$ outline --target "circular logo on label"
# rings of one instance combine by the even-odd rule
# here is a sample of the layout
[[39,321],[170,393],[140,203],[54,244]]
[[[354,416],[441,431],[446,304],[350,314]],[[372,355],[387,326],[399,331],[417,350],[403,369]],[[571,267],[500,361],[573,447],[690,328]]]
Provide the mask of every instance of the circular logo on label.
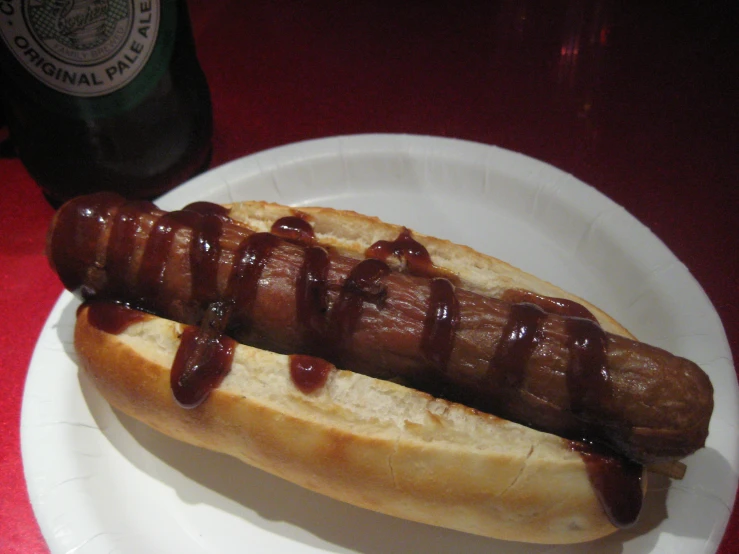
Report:
[[146,64],[154,48],[159,28],[160,11],[159,0],[0,0],[0,35],[18,61],[34,76],[55,90],[76,96],[88,97],[104,95],[119,89],[134,79]]

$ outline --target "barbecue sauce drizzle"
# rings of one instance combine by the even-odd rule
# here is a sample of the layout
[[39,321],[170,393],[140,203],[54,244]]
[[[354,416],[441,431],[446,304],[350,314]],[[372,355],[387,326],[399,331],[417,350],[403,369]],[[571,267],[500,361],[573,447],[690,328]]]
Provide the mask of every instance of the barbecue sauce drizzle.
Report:
[[527,302],[511,304],[510,312],[500,340],[493,356],[489,363],[489,374],[501,373],[497,379],[498,385],[508,390],[520,388],[525,375],[525,368],[539,342],[540,336],[540,324],[546,316],[545,310],[535,304]]
[[610,451],[593,444],[580,441],[570,441],[570,449],[578,453],[585,464],[589,479],[597,498],[608,518],[615,527],[622,528],[628,528],[636,523],[643,504],[642,479],[643,466],[624,457],[613,455]]
[[430,278],[429,289],[429,300],[425,317],[421,341],[421,351],[427,363],[442,377],[445,373],[453,348],[456,331],[460,318],[458,301],[454,289],[457,278],[454,274],[433,264],[428,250],[420,243],[414,239],[410,230],[404,227],[394,241],[379,240],[366,249],[365,254],[367,258],[380,260],[385,262],[391,257],[395,257],[401,264],[401,270],[413,275]]
[[330,260],[328,252],[324,248],[316,246],[308,246],[305,250],[305,258],[300,270],[296,286],[296,298],[297,320],[302,329],[302,340],[305,350],[321,355],[320,348],[327,333],[326,320],[326,314],[328,310],[328,289],[326,285]]
[[410,273],[423,276],[432,277],[436,275],[435,267],[426,248],[415,240],[408,229],[403,227],[399,235],[394,241],[380,240],[376,242],[366,249],[365,253],[365,257],[379,259],[385,262],[390,256],[395,256],[407,268]]
[[[304,258],[296,284],[297,320],[302,329],[304,346],[307,351],[317,355],[340,360],[342,352],[349,348],[351,339],[366,303],[371,303],[380,308],[387,292],[381,280],[390,273],[390,268],[384,261],[370,258],[360,261],[338,287],[332,287],[328,282],[328,272],[330,264],[330,252],[316,245],[314,230],[306,220],[298,216],[287,216],[276,221],[271,228],[272,233],[288,241],[304,247]],[[333,306],[329,306],[328,297],[329,289],[337,289],[338,297]]]
[[448,364],[454,344],[455,335],[460,316],[459,311],[459,303],[455,293],[454,286],[447,278],[433,278],[430,283],[430,292],[429,303],[425,318],[421,340],[421,349],[425,358],[437,372],[444,373]]
[[291,380],[300,391],[306,394],[309,394],[323,387],[325,384],[329,375],[335,368],[332,364],[322,358],[298,354],[289,355],[289,360]]
[[[444,372],[451,354],[456,330],[460,320],[459,305],[449,274],[433,265],[427,250],[404,228],[395,241],[378,241],[366,250],[366,259],[358,263],[341,285],[328,284],[329,250],[317,245],[313,228],[300,213],[275,221],[270,233],[252,233],[241,244],[225,293],[219,297],[215,283],[220,251],[219,241],[227,211],[216,204],[201,202],[161,216],[150,233],[138,277],[136,308],[155,312],[162,299],[161,290],[166,274],[166,260],[176,234],[187,228],[192,234],[190,253],[194,308],[201,313],[201,325],[185,328],[172,370],[172,385],[176,400],[185,407],[198,406],[230,370],[235,342],[225,334],[236,325],[242,329],[249,324],[249,316],[256,297],[260,276],[271,254],[283,239],[304,247],[305,257],[296,282],[297,311],[307,352],[320,354],[328,353],[339,359],[342,349],[348,347],[366,302],[381,308],[387,293],[382,281],[391,271],[385,260],[392,256],[399,258],[408,273],[431,278],[421,346],[424,357],[436,370]],[[592,315],[581,305],[568,300],[545,297],[524,291],[508,290],[501,299],[513,302],[502,337],[490,364],[503,373],[499,384],[504,387],[520,386],[525,375],[524,369],[537,346],[541,325],[549,312],[567,317],[570,352],[567,383],[573,412],[587,416],[609,392],[609,377],[606,364],[607,337]],[[613,524],[623,528],[634,523],[641,507],[641,466],[579,442],[571,447],[582,455],[599,499]],[[128,260],[134,255],[132,233],[136,212],[146,206],[121,202],[109,208],[110,199],[102,198],[99,208],[117,209],[108,246],[110,255],[123,252]],[[319,358],[297,354],[290,357],[291,377],[299,389],[309,393],[323,386],[333,365]],[[138,319],[100,302],[90,302],[91,323],[105,331],[120,332]],[[64,266],[63,246],[53,260],[65,285],[74,290],[81,285],[65,278],[76,270]],[[70,223],[71,216],[58,222],[60,233],[78,237],[79,229]],[[100,230],[104,225],[104,216],[99,215],[80,224]],[[122,287],[124,267],[115,268],[121,283],[111,283],[111,292]],[[328,289],[338,289],[338,298],[331,307],[328,302]]]
[[170,374],[170,384],[176,401],[184,408],[193,408],[202,403],[210,392],[220,384],[231,368],[236,342],[225,334],[225,330],[233,304],[222,302],[211,302],[199,326],[189,326],[184,329]]
[[139,322],[145,321],[150,315],[142,311],[133,309],[118,303],[102,301],[90,301],[80,305],[77,311],[78,316],[84,307],[88,307],[88,321],[95,328],[110,334],[121,334],[130,326]]

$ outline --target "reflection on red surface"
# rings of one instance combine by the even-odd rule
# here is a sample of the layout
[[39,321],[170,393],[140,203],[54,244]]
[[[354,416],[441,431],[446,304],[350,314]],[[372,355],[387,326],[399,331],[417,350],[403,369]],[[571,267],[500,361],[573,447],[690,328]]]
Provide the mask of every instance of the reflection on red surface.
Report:
[[[725,0],[710,2],[617,2],[609,0],[382,2],[194,0],[189,0],[199,55],[212,91],[215,121],[214,166],[269,147],[311,138],[352,133],[393,132],[449,136],[501,146],[546,161],[587,182],[623,206],[657,234],[688,267],[714,303],[724,323],[735,360],[739,358],[739,303],[735,300],[739,271],[739,235],[736,231],[736,213],[739,206],[739,98],[738,2]],[[0,159],[4,296],[0,305],[6,330],[0,336],[6,394],[0,400],[0,415],[7,431],[0,441],[0,551],[37,552],[41,541],[26,497],[18,441],[19,412],[25,371],[36,336],[59,291],[43,257],[43,234],[51,213],[17,160]],[[734,516],[720,554],[739,551],[739,527]]]

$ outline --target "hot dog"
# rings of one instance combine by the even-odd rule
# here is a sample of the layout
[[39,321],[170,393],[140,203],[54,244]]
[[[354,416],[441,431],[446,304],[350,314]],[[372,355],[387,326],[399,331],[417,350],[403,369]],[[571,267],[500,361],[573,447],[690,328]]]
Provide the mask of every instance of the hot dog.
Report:
[[[633,340],[624,329],[598,309],[516,269],[466,249],[351,213],[317,209],[298,210],[259,203],[243,203],[226,209],[202,203],[168,215],[149,204],[127,202],[111,194],[78,198],[60,209],[49,231],[49,259],[67,288],[79,291],[89,306],[80,313],[76,343],[82,363],[112,404],[184,440],[236,454],[252,463],[337,498],[405,517],[503,538],[541,542],[577,542],[605,534],[634,517],[605,493],[594,475],[630,475],[633,506],[641,495],[641,464],[680,458],[703,446],[712,408],[711,382],[695,364]],[[456,443],[457,425],[489,428],[491,433],[506,429],[507,442],[516,443],[521,432],[524,448],[515,455],[517,469],[530,465],[534,444],[557,444],[554,468],[563,460],[575,465],[588,486],[584,498],[600,500],[590,514],[601,522],[584,524],[582,512],[555,513],[558,524],[542,524],[542,497],[525,509],[538,513],[513,528],[500,524],[500,509],[512,509],[494,490],[485,492],[486,516],[468,515],[475,524],[462,525],[427,498],[420,500],[426,482],[400,476],[392,462],[393,493],[370,492],[335,475],[353,474],[347,467],[333,468],[329,478],[312,466],[296,470],[286,459],[306,459],[282,453],[263,459],[232,439],[208,439],[216,408],[234,376],[232,357],[271,355],[303,400],[325,396],[344,368],[381,397],[402,395],[399,409],[414,401],[437,407],[423,416],[395,416],[404,422],[390,459],[403,459],[405,441],[429,440],[428,416],[437,421],[439,437],[453,427],[456,462],[443,447],[433,455],[458,464],[471,454]],[[154,344],[173,334],[183,337],[155,367],[170,378],[175,402],[168,386],[166,410],[157,401],[135,402],[130,395],[149,396],[125,364],[143,368],[142,346],[132,347],[124,336],[129,331],[147,336]],[[127,311],[109,307],[111,302],[175,321],[164,331],[140,330],[165,324],[150,315],[133,325]],[[382,431],[343,431],[341,444],[370,441]],[[464,442],[468,451],[489,453],[484,440],[469,433]],[[398,380],[434,396],[376,378]],[[309,420],[304,435],[324,425]],[[597,466],[618,465],[619,470],[592,471]],[[124,334],[109,322],[126,321]],[[502,489],[512,494],[520,477]],[[119,364],[125,365],[112,373],[103,368]],[[407,459],[424,459],[417,450]],[[597,446],[583,447],[582,438]],[[541,497],[528,489],[521,494]]]

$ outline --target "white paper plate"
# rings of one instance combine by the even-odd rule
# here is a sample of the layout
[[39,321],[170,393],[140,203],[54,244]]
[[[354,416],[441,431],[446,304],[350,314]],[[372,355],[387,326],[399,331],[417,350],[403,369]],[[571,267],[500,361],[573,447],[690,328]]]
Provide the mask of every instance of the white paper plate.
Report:
[[22,454],[31,501],[45,537],[53,553],[214,553],[237,552],[302,553],[316,552],[409,553],[586,553],[684,553],[715,552],[724,531],[736,493],[739,463],[737,381],[724,331],[714,308],[688,271],[651,232],[617,205],[577,179],[543,163],[499,148],[456,140],[400,135],[362,135],[304,142],[252,155],[206,173],[163,197],[159,206],[173,210],[199,198],[217,201],[260,199],[295,205],[322,205],[352,209],[470,246],[503,259],[583,296],[611,313],[641,339],[696,361],[708,372],[716,390],[716,406],[707,447],[688,459],[688,475],[681,483],[655,479],[638,529],[618,533],[597,543],[571,547],[549,547],[500,542],[408,522],[338,503],[222,456],[170,440],[109,408],[78,370],[71,344],[76,301],[67,292],[60,298],[43,329],[30,366],[22,410]]

